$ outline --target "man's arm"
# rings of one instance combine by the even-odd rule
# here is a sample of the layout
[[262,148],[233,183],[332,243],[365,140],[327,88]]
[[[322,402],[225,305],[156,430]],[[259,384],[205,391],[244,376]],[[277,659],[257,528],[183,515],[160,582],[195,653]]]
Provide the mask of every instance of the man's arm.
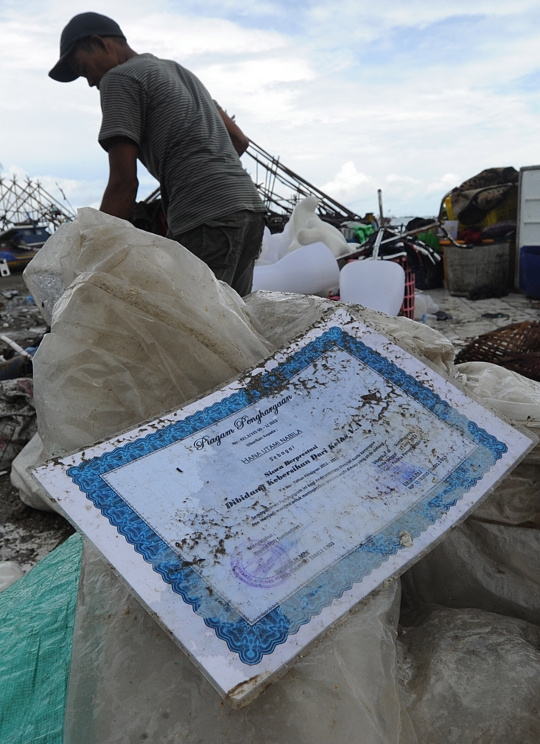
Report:
[[138,190],[137,163],[138,145],[130,139],[118,137],[111,139],[108,147],[109,165],[110,170],[108,183],[103,196],[100,210],[111,215],[124,219],[128,219],[134,206]]
[[230,117],[225,112],[222,108],[218,106],[218,111],[223,121],[228,132],[234,147],[239,156],[245,152],[249,144],[249,140],[242,131]]

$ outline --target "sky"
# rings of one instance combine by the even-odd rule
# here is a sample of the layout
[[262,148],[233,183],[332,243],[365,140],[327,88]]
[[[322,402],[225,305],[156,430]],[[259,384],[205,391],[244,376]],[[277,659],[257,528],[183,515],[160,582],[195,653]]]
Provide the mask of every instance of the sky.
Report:
[[[56,83],[46,75],[58,58],[60,31],[74,14],[89,10],[105,13],[119,22],[133,49],[176,60],[196,73],[223,108],[233,116],[246,135],[292,169],[357,213],[377,210],[377,189],[382,189],[385,212],[394,215],[436,215],[444,193],[485,168],[511,165],[516,168],[540,163],[540,3],[536,0],[380,0],[376,3],[363,0],[220,0],[115,0],[84,2],[75,0],[0,0],[0,160],[3,176],[36,177],[61,202],[64,194],[73,206],[98,206],[108,175],[107,155],[96,142],[101,119],[98,92],[81,79],[69,84]],[[157,184],[141,165],[139,199],[148,195]]]

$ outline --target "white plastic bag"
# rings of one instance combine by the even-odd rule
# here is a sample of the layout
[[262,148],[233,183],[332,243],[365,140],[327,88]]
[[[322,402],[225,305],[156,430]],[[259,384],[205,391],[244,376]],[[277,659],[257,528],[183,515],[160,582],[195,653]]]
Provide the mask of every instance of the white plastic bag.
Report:
[[35,397],[39,432],[45,447],[54,455],[78,449],[163,413],[225,382],[266,356],[273,349],[253,328],[242,300],[231,288],[216,280],[212,272],[203,262],[177,243],[139,230],[123,221],[91,209],[79,210],[78,224],[80,243],[73,238],[74,261],[70,258],[75,279],[54,306],[51,334],[46,335],[34,359]]
[[459,383],[481,400],[504,415],[510,420],[533,429],[540,428],[540,383],[534,381],[500,366],[483,362],[470,362],[456,365],[456,378]]

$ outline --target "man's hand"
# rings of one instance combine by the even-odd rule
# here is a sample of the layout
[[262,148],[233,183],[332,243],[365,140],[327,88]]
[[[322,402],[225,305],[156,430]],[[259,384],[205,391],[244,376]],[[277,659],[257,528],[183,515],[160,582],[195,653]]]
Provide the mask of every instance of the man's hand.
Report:
[[108,151],[110,172],[109,180],[102,199],[100,210],[108,214],[124,219],[128,219],[134,206],[138,190],[137,163],[138,145],[130,139],[118,137],[110,140]]
[[249,144],[249,140],[242,131],[230,117],[225,112],[225,111],[218,106],[218,111],[225,125],[235,149],[240,157],[246,150]]

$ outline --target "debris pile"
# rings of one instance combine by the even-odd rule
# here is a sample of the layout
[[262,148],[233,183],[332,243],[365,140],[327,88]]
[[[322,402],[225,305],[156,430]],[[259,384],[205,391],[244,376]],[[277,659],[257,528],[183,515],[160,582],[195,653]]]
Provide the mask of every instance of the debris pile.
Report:
[[[82,560],[73,537],[60,569],[54,552],[40,567],[43,581],[50,581],[53,572],[82,574],[75,617],[73,586],[65,605],[69,622],[75,621],[65,732],[66,744],[79,741],[81,729],[100,744],[122,740],[186,738],[214,744],[235,740],[256,744],[297,744],[362,739],[363,744],[445,744],[451,740],[481,744],[534,743],[540,735],[536,692],[540,674],[540,632],[538,628],[538,580],[533,569],[540,546],[534,536],[540,517],[540,462],[536,448],[496,490],[475,514],[400,579],[387,583],[322,639],[280,680],[242,712],[223,706],[217,693],[104,563],[90,544],[84,545]],[[116,434],[215,388],[294,339],[336,306],[331,300],[316,296],[259,291],[244,300],[216,280],[208,268],[177,243],[136,230],[120,220],[84,208],[75,223],[61,227],[26,271],[27,282],[50,329],[34,358],[35,390],[39,435],[27,448],[17,470],[21,490],[34,498],[27,472],[47,454],[61,455]],[[453,345],[434,329],[403,317],[393,317],[352,304],[348,311],[440,370],[513,421],[534,431],[540,428],[540,384],[488,364],[453,365]],[[27,589],[38,577],[30,575],[1,594],[0,612],[35,616],[44,600]],[[48,660],[64,687],[67,671],[64,657]],[[17,693],[13,656],[3,674]],[[302,232],[319,229],[308,222],[294,234],[300,245]],[[404,611],[399,619],[401,584],[404,591]],[[50,629],[42,624],[35,632],[46,635]]]

